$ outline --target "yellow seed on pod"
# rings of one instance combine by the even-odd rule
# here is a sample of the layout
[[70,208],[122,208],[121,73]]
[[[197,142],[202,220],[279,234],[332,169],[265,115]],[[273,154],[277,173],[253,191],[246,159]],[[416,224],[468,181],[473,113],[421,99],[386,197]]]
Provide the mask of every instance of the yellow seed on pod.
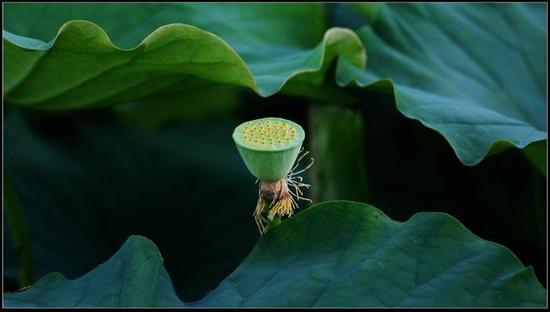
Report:
[[261,121],[254,121],[242,126],[239,131],[239,136],[244,143],[260,149],[268,149],[283,148],[288,145],[291,145],[298,137],[298,131],[291,123],[278,120],[263,120]]

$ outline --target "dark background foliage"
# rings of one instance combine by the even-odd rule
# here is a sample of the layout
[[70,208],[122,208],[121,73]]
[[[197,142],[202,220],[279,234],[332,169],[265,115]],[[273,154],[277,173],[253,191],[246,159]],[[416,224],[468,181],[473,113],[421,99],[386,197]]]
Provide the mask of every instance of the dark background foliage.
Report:
[[[278,116],[290,119],[308,127],[308,106],[315,105],[304,99],[279,95],[264,99],[243,91],[244,106],[227,116],[191,118],[165,124],[156,130],[143,130],[107,109],[69,113],[50,114],[7,108],[5,123],[5,164],[26,214],[32,240],[38,278],[53,270],[74,278],[90,270],[110,257],[130,234],[141,234],[154,240],[161,251],[178,293],[185,300],[199,299],[233,270],[251,250],[258,236],[251,216],[257,190],[254,179],[246,170],[230,138],[231,130],[242,121],[263,116]],[[365,161],[369,187],[361,197],[348,199],[367,201],[397,220],[404,221],[418,211],[443,211],[452,215],[479,236],[508,247],[527,265],[533,265],[541,283],[545,284],[545,215],[540,215],[545,206],[544,179],[515,148],[485,159],[479,166],[467,167],[460,163],[449,146],[439,134],[399,115],[387,94],[365,94],[354,109],[364,116]],[[16,290],[13,253],[10,247],[9,233],[5,232],[6,238],[4,282],[8,290]]]

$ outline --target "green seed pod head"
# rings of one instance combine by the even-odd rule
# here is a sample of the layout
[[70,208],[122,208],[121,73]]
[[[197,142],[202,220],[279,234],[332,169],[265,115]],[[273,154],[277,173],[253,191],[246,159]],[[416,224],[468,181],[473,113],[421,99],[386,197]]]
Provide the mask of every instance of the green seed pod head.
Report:
[[250,121],[240,124],[234,131],[232,136],[236,144],[237,148],[247,167],[254,176],[263,181],[276,181],[286,176],[291,169],[299,153],[305,137],[305,132],[301,126],[291,121],[280,118],[269,117]]

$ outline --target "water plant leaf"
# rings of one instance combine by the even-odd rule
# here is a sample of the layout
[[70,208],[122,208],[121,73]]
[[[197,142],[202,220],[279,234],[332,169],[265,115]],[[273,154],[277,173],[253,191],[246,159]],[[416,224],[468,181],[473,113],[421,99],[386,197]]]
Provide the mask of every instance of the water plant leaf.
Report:
[[[131,237],[118,253],[105,263],[84,276],[74,280],[67,280],[55,273],[46,276],[34,286],[17,293],[5,294],[5,306],[180,306],[184,304],[197,307],[218,306],[234,307],[239,306],[303,307],[320,306],[328,307],[347,306],[545,306],[547,292],[537,280],[531,267],[525,267],[507,248],[482,239],[471,233],[454,218],[444,213],[418,213],[403,223],[393,221],[378,209],[366,204],[346,201],[331,201],[314,206],[281,223],[263,236],[243,263],[214,290],[199,301],[184,303],[177,300],[162,266],[162,259],[153,243],[142,237]],[[141,273],[134,275],[123,273],[138,269]]]
[[[113,43],[104,29],[90,21],[69,21],[62,26],[53,40],[46,42],[21,36],[25,32],[18,21],[9,23],[8,28],[21,31],[17,35],[4,30],[4,43],[8,46],[6,54],[18,62],[6,62],[5,100],[15,104],[39,108],[64,109],[112,104],[135,99],[172,85],[189,76],[247,87],[262,96],[268,96],[278,92],[289,79],[294,78],[300,83],[320,83],[328,63],[338,56],[344,57],[357,66],[363,67],[365,62],[364,48],[355,33],[347,29],[333,28],[324,32],[321,6],[317,4],[285,5],[224,5],[220,6],[204,5],[169,5],[160,7],[168,16],[162,15],[164,24],[150,33],[140,42],[132,42],[131,49],[122,49]],[[62,6],[63,10],[53,15],[75,16],[65,12],[71,8],[83,11],[92,7],[92,13],[102,8],[98,6]],[[229,28],[219,16],[239,16],[241,22]],[[267,16],[261,24],[251,27],[246,16]],[[140,12],[151,10],[151,6],[125,6]],[[11,17],[22,6],[12,6]],[[158,20],[153,19],[148,25],[159,25]],[[305,21],[310,21],[310,27],[300,27]],[[287,36],[285,31],[293,29],[293,36]],[[177,23],[183,21],[192,25]],[[115,11],[121,6],[113,6]],[[299,78],[302,73],[306,78]]]
[[67,306],[92,307],[141,307],[182,306],[182,303],[175,294],[171,281],[163,265],[163,260],[155,244],[143,236],[131,236],[120,249],[109,260],[83,276],[75,280],[69,280],[59,273],[52,273],[45,276],[28,290],[6,296],[5,305],[14,307],[21,306],[27,307],[54,306],[62,307]]
[[[546,51],[544,46],[547,20],[543,6],[534,4],[471,4],[453,5],[421,4],[359,4],[358,9],[371,23],[357,32],[370,52],[368,71],[363,71],[366,59],[364,47],[353,32],[343,28],[326,29],[323,7],[317,4],[284,5],[244,4],[78,4],[42,4],[6,5],[5,56],[12,61],[6,63],[5,76],[6,101],[31,107],[63,109],[113,104],[135,99],[178,84],[190,76],[247,87],[264,97],[285,90],[295,95],[323,97],[325,89],[312,87],[322,83],[329,63],[339,56],[336,74],[337,83],[344,86],[355,80],[359,85],[394,93],[399,111],[442,134],[465,165],[476,165],[486,156],[513,146],[521,148],[546,139]],[[30,21],[40,15],[48,21],[46,27],[34,27]],[[117,21],[117,13],[130,10],[134,14],[129,20]],[[82,21],[66,22],[72,19],[87,19],[102,27]],[[455,33],[452,25],[462,25],[460,34]],[[545,151],[539,150],[537,158],[545,158]],[[59,30],[56,39],[46,43]],[[117,46],[134,49],[122,51]]]
[[[370,23],[356,31],[367,48],[369,59],[366,72],[344,64],[338,71],[337,79],[340,86],[355,81],[360,85],[393,93],[397,107],[406,117],[418,120],[425,126],[435,130],[445,137],[461,161],[467,165],[476,165],[488,154],[513,146],[523,148],[534,142],[547,140],[547,102],[547,66],[546,55],[547,19],[545,6],[541,4],[359,4],[359,10]],[[545,150],[540,149],[540,158],[545,159]]]

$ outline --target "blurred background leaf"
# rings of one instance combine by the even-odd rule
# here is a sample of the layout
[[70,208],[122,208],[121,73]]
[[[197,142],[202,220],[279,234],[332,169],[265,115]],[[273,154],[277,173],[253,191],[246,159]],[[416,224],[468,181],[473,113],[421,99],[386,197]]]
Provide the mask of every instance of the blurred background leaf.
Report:
[[230,85],[222,84],[215,84],[211,82],[199,79],[186,79],[168,89],[159,91],[135,101],[122,104],[114,107],[115,111],[120,113],[123,117],[145,128],[153,128],[160,127],[164,124],[188,118],[202,120],[218,116],[225,116],[233,114],[242,107],[241,92],[238,88]]
[[5,229],[9,231],[14,253],[17,280],[20,288],[31,285],[35,280],[34,269],[35,269],[32,256],[31,238],[30,237],[25,215],[12,187],[10,177],[4,170],[3,175],[3,206],[4,216],[3,220]]
[[364,202],[368,199],[367,188],[367,173],[365,167],[363,140],[364,136],[363,118],[360,111],[356,111],[349,107],[340,107],[333,105],[318,105],[311,108],[309,117],[312,155],[315,160],[312,170],[312,199],[316,202],[339,199]]

